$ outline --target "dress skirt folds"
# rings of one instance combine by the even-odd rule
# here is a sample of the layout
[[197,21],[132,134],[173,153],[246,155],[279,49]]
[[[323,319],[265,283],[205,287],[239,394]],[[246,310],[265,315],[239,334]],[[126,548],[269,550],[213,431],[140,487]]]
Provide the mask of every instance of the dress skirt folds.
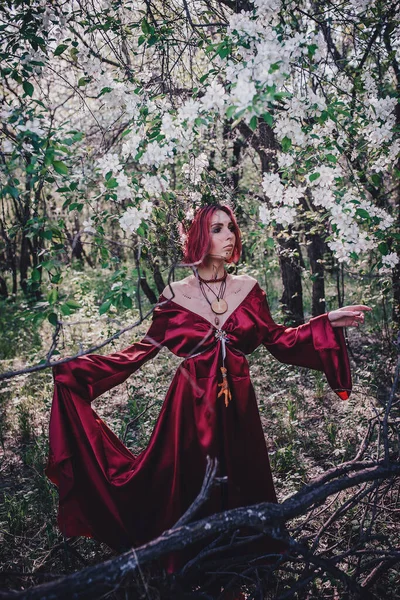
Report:
[[[342,329],[332,327],[326,314],[312,319],[306,324],[292,329],[275,324],[271,317],[265,294],[257,283],[219,330],[203,317],[162,296],[154,311],[152,324],[145,338],[122,351],[107,356],[87,355],[54,367],[55,388],[50,423],[50,453],[46,474],[59,488],[58,527],[67,536],[86,536],[95,538],[115,549],[141,545],[173,526],[197,496],[205,474],[207,454],[218,459],[220,476],[227,475],[227,483],[215,489],[201,516],[237,507],[263,502],[277,502],[265,442],[246,356],[262,344],[281,362],[323,371],[332,389],[344,400],[349,396],[351,385],[349,362]],[[183,359],[172,381],[147,448],[135,457],[92,410],[91,402],[106,391],[121,383],[157,354],[163,346]],[[227,371],[227,380],[232,397],[227,407],[221,394],[221,368],[223,361]],[[175,570],[183,560],[171,558],[167,566],[169,571]]]

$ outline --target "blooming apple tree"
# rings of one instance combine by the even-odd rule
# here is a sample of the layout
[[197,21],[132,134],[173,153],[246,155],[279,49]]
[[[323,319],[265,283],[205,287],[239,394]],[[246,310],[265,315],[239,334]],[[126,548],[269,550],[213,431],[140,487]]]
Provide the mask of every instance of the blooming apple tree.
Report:
[[[314,223],[334,257],[343,264],[373,256],[377,277],[392,277],[399,296],[399,259],[398,128],[399,49],[396,5],[372,0],[346,0],[340,3],[281,0],[257,0],[253,2],[131,1],[94,0],[89,8],[73,0],[58,5],[41,0],[28,0],[1,7],[2,25],[2,196],[6,209],[1,218],[3,253],[10,255],[17,239],[23,249],[31,245],[31,257],[20,276],[26,290],[38,292],[45,269],[56,288],[62,277],[60,262],[67,225],[79,216],[79,241],[93,239],[103,262],[107,265],[107,237],[112,228],[114,239],[125,236],[151,256],[162,253],[175,259],[179,225],[202,203],[233,197],[258,223],[258,236],[267,238],[279,231],[301,231],[305,219]],[[238,187],[230,185],[231,148],[238,139],[245,149],[261,158],[261,167]]]

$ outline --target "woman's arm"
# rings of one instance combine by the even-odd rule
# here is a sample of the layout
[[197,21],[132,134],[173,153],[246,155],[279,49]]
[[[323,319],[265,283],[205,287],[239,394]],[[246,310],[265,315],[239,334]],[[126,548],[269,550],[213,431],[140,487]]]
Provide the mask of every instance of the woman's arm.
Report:
[[156,307],[153,313],[153,321],[146,335],[143,339],[124,349],[106,356],[94,354],[85,355],[53,367],[53,371],[55,383],[68,388],[90,402],[108,390],[123,382],[146,362],[155,357],[162,347],[165,333],[167,328],[166,317],[161,307]]

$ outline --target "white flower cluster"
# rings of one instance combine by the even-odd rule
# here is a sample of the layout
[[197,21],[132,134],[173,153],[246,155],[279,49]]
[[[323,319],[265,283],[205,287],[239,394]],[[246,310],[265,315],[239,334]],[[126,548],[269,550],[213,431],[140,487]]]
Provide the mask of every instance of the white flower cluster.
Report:
[[102,157],[96,160],[96,167],[100,170],[104,177],[105,177],[107,173],[111,171],[116,174],[123,169],[123,165],[120,164],[120,160],[118,154],[109,152]]
[[371,6],[375,3],[375,0],[349,0],[350,5],[355,13],[357,14],[361,14],[365,12]]
[[339,262],[347,261],[352,253],[359,254],[372,250],[376,247],[376,241],[373,235],[369,234],[361,229],[358,221],[360,218],[356,210],[360,209],[365,210],[369,216],[379,219],[378,228],[383,230],[391,226],[394,222],[393,218],[382,209],[375,206],[366,199],[360,198],[356,189],[349,189],[338,202],[332,191],[321,186],[319,193],[313,187],[314,204],[320,204],[329,210],[331,223],[335,226],[335,231],[332,235],[333,239],[327,243],[330,248],[335,254]]
[[399,256],[395,253],[388,253],[390,254],[383,255],[382,258],[382,262],[383,266],[379,269],[379,273],[383,274],[388,273],[399,263]]
[[117,195],[118,201],[122,201],[125,199],[131,199],[133,191],[129,184],[129,179],[127,175],[122,171],[120,171],[115,178],[118,184],[118,188],[115,188],[115,192]]
[[209,163],[207,155],[205,153],[201,153],[200,155],[196,157],[191,154],[189,163],[185,163],[182,167],[182,172],[190,182],[191,184],[196,185],[201,181],[201,175]]
[[201,105],[202,109],[208,111],[213,110],[221,112],[225,109],[226,103],[229,97],[225,91],[224,87],[215,80],[208,86],[208,87],[204,95],[201,99]]
[[160,146],[158,142],[153,142],[148,144],[145,151],[139,160],[139,164],[158,167],[164,163],[171,163],[174,155],[174,150],[175,146],[173,142],[170,142],[161,146]]
[[263,32],[262,24],[258,18],[254,18],[253,13],[242,10],[238,13],[233,13],[229,18],[227,30],[227,35],[231,37],[236,33],[242,36],[244,35],[248,37],[259,38],[262,36]]
[[194,121],[198,118],[200,109],[201,107],[201,103],[190,98],[178,109],[177,113],[177,117],[181,123],[182,122],[186,121],[189,125],[193,125]]
[[162,176],[158,175],[151,175],[147,174],[143,176],[140,183],[149,196],[155,197],[159,197],[162,193],[167,191],[169,187],[169,182],[170,178],[169,173],[165,172]]
[[42,136],[45,134],[45,130],[43,129],[44,121],[41,119],[36,118],[26,121],[26,124],[20,124],[15,127],[18,131],[23,132],[27,131],[28,132],[37,134],[38,136]]
[[294,95],[284,103],[284,109],[275,120],[274,129],[278,139],[281,140],[285,137],[289,138],[294,146],[304,146],[310,143],[318,146],[320,142],[319,137],[320,136],[329,134],[329,128],[332,129],[333,125],[329,124],[324,127],[318,126],[313,129],[312,133],[319,135],[317,140],[305,133],[302,128],[302,121],[319,116],[327,107],[325,99],[311,90],[307,90],[307,95]]
[[295,220],[297,212],[296,207],[299,203],[300,198],[304,195],[304,188],[292,186],[284,186],[281,181],[278,173],[264,173],[262,184],[265,194],[269,199],[271,208],[267,208],[265,205],[261,205],[259,211],[259,217],[262,222],[267,225],[274,221],[276,223],[285,226],[292,224]]
[[141,204],[140,208],[133,207],[129,207],[123,215],[119,218],[119,222],[122,229],[127,232],[135,233],[141,224],[142,220],[147,220],[151,215],[153,208],[153,204],[145,199]]
[[124,137],[124,141],[122,146],[121,153],[122,157],[126,160],[130,157],[135,158],[138,151],[139,145],[143,138],[143,136],[139,133],[133,131]]
[[315,169],[314,173],[310,174],[309,178],[314,174],[319,173],[319,177],[314,180],[309,182],[309,185],[314,186],[318,186],[324,188],[331,188],[335,182],[335,178],[340,178],[343,174],[341,169],[339,165],[335,165],[334,167],[330,167],[326,165],[321,165]]
[[397,99],[393,97],[379,98],[370,96],[366,98],[365,102],[368,107],[367,112],[368,123],[362,128],[361,133],[365,136],[368,141],[368,148],[373,151],[380,147],[386,142],[390,142],[394,135],[394,129],[396,121],[395,114],[395,110],[397,103]]

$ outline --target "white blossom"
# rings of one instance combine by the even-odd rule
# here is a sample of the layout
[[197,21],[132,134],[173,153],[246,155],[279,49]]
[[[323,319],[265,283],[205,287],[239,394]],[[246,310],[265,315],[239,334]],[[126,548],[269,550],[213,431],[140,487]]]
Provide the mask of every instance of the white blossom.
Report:
[[259,218],[262,223],[266,225],[268,225],[272,222],[271,211],[267,208],[265,204],[261,204],[259,207]]
[[278,173],[264,173],[262,183],[262,187],[265,193],[270,199],[272,203],[276,204],[283,200],[284,187],[282,184]]
[[151,196],[157,197],[167,190],[169,186],[169,181],[170,177],[168,173],[164,173],[162,177],[158,175],[153,176],[147,174],[143,176],[140,183],[146,192]]
[[24,124],[20,124],[16,126],[16,129],[22,132],[27,131],[34,133],[40,136],[44,135],[45,131],[42,127],[44,123],[43,120],[36,118],[32,119],[34,120],[29,120]]
[[132,195],[132,189],[129,185],[129,180],[127,175],[122,171],[120,171],[115,178],[119,186],[115,190],[119,201],[126,199],[130,199]]
[[119,218],[119,222],[122,229],[128,232],[135,233],[141,224],[142,220],[148,219],[152,213],[153,207],[152,203],[144,199],[139,209],[136,207],[129,207],[123,215]]
[[382,262],[383,266],[379,269],[379,273],[383,274],[384,273],[390,273],[391,269],[393,269],[399,262],[399,256],[395,253],[394,252],[382,256]]
[[134,159],[138,151],[139,145],[142,140],[143,139],[141,135],[137,133],[132,132],[126,136],[125,136],[121,151],[122,157],[126,160],[130,156]]
[[120,162],[118,154],[109,152],[102,157],[96,160],[96,164],[97,168],[101,171],[104,177],[109,171],[116,173],[122,170],[124,166]]
[[224,109],[228,96],[225,91],[224,87],[215,80],[211,84],[207,89],[204,96],[201,99],[201,105],[204,110],[214,110],[221,111]]
[[167,163],[172,162],[173,152],[174,148],[174,144],[171,142],[162,146],[159,145],[158,142],[151,142],[147,147],[144,153],[139,160],[139,163],[145,165],[159,167],[163,163]]
[[91,217],[87,220],[83,221],[84,233],[96,233],[96,229],[95,229],[92,217]]
[[208,158],[205,153],[201,153],[198,157],[190,156],[190,162],[182,165],[182,172],[189,180],[194,185],[198,184],[201,180],[201,175],[204,170],[208,165]]
[[190,98],[179,108],[177,112],[177,116],[180,121],[187,121],[191,125],[199,115],[199,111],[201,107],[201,103]]

